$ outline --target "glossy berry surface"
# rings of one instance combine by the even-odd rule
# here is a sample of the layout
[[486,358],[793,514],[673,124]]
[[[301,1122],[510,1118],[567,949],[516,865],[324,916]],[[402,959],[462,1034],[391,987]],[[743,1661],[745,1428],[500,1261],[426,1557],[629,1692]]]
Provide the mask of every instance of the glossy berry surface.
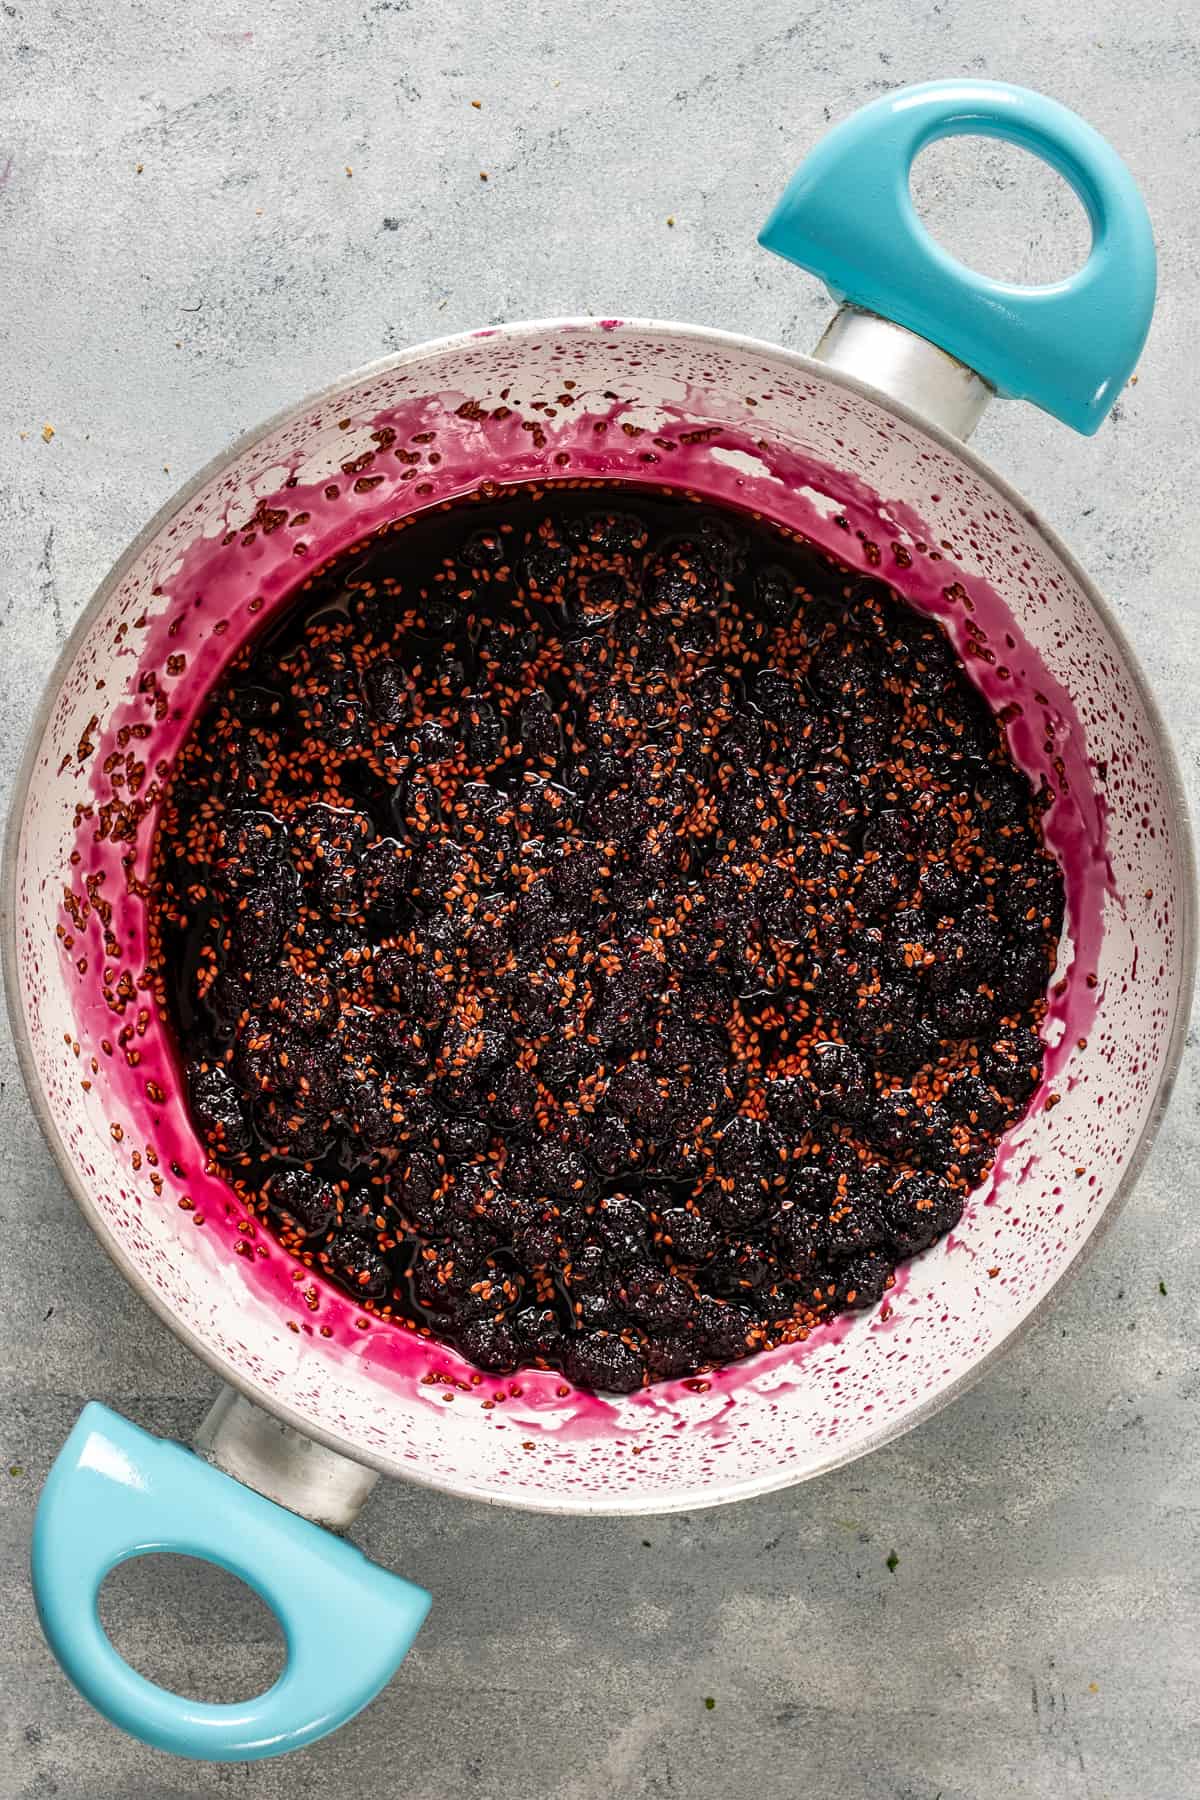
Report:
[[194,1125],[212,1163],[292,1255],[384,1320],[451,1343],[489,1373],[536,1364],[603,1392],[696,1373],[806,1335],[836,1312],[878,1304],[898,1263],[946,1235],[1042,1076],[1041,1021],[1063,913],[1062,875],[1042,842],[1037,798],[941,629],[894,594],[768,522],[660,490],[567,483],[476,497],[391,526],[311,576],[280,621],[233,661],[179,756],[160,822],[153,881],[158,1000],[174,1021]]

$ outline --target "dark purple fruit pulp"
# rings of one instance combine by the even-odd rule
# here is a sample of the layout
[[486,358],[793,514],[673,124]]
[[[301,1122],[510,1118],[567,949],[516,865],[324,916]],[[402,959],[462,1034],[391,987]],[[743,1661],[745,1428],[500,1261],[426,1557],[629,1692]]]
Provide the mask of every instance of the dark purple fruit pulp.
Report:
[[290,1251],[381,1317],[454,1344],[481,1369],[550,1366],[583,1387],[617,1392],[726,1364],[884,1296],[895,1266],[947,1233],[1041,1078],[1039,1029],[1063,911],[1063,880],[1038,827],[1042,806],[941,629],[894,594],[769,522],[676,493],[574,482],[480,496],[395,524],[312,576],[282,619],[228,668],[177,761],[156,844],[154,931],[159,998],[177,1033],[193,1118],[214,1165]]

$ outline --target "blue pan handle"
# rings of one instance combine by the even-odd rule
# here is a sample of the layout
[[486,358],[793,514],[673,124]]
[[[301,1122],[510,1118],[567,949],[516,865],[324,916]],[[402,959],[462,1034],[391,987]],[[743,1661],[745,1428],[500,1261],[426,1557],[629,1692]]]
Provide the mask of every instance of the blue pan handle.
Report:
[[[904,88],[872,103],[834,128],[800,165],[760,235],[759,243],[822,278],[834,296],[888,319],[935,343],[981,375],[1002,395],[1030,401],[1086,435],[1095,432],[1133,370],[1149,329],[1155,296],[1156,256],[1147,210],[1127,167],[1103,138],[1075,113],[1036,92],[999,82],[946,80]],[[1084,267],[1066,279],[1033,289],[990,278],[965,268],[932,238],[917,216],[909,189],[914,158],[930,143],[955,134],[994,137],[1029,150],[1059,172],[1079,196],[1091,223],[1092,246]]]
[[[429,1608],[428,1593],[369,1562],[358,1549],[232,1480],[179,1445],[152,1437],[98,1403],[84,1409],[50,1472],[37,1509],[33,1541],[33,1580],[40,1620],[53,1653],[79,1691],[114,1724],[147,1743],[182,1756],[219,1762],[274,1756],[314,1741],[346,1722],[377,1694],[406,1654]],[[99,1620],[96,1597],[107,1573],[124,1560],[152,1551],[171,1551],[209,1560],[239,1576],[269,1604],[284,1627],[288,1661],[279,1679],[263,1695],[239,1704],[204,1704],[171,1693],[138,1674],[114,1649]]]

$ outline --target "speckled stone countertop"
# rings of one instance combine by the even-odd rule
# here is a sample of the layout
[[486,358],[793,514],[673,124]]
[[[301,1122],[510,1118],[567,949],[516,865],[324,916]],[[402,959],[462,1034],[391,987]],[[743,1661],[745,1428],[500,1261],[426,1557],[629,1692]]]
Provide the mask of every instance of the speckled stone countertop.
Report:
[[[824,124],[895,84],[958,72],[1028,82],[1075,106],[1118,145],[1145,190],[1160,247],[1160,303],[1139,376],[1097,438],[1085,441],[1027,408],[993,407],[974,441],[1067,538],[1113,602],[1163,705],[1191,784],[1200,748],[1194,342],[1200,297],[1194,175],[1200,16],[1186,0],[1067,9],[1048,0],[849,0],[843,5],[629,3],[568,10],[377,0],[346,9],[274,0],[245,11],[112,1],[92,9],[7,0],[0,10],[0,227],[4,268],[0,329],[0,770],[10,779],[39,687],[72,621],[120,549],[175,486],[249,425],[352,365],[419,339],[511,318],[572,312],[688,318],[810,348],[830,309],[815,284],[754,248],[754,234],[777,190]],[[1200,1368],[1197,1356],[1197,1057],[1190,1048],[1172,1110],[1133,1200],[1091,1263],[1016,1351],[947,1412],[899,1443],[812,1486],[712,1513],[650,1521],[510,1515],[393,1484],[377,1490],[354,1533],[366,1551],[432,1588],[436,1606],[414,1652],[383,1698],[338,1736],[286,1762],[221,1768],[178,1764],[117,1734],[72,1693],[40,1641],[25,1572],[38,1484],[85,1397],[103,1398],[155,1432],[188,1437],[213,1384],[109,1266],[75,1209],[32,1120],[6,1030],[0,1043],[0,1597],[0,1800],[403,1794],[410,1800],[782,1800],[802,1791],[854,1800],[1182,1800],[1196,1792],[1200,1674]],[[161,1680],[225,1699],[260,1687],[279,1659],[272,1621],[246,1591],[205,1568],[124,1570],[104,1603],[116,1641]],[[951,247],[994,272],[1029,277],[1069,268],[1085,242],[1081,218],[1055,179],[999,148],[930,151],[917,176],[918,200]]]

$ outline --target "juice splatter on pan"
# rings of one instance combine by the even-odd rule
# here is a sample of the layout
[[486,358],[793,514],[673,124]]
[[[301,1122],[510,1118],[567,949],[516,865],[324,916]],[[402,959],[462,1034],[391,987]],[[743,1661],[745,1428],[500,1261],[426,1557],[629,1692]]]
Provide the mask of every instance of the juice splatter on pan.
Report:
[[1039,1083],[1044,1050],[1038,1031],[1063,914],[1063,882],[1038,825],[1049,795],[1035,793],[941,629],[891,591],[767,521],[676,493],[581,482],[487,493],[390,526],[310,577],[282,621],[232,662],[179,756],[158,832],[154,888],[155,981],[174,1022],[194,1122],[214,1165],[290,1251],[385,1320],[452,1343],[481,1368],[556,1367],[581,1387],[617,1392],[731,1362],[883,1298],[898,1264],[949,1232]]

